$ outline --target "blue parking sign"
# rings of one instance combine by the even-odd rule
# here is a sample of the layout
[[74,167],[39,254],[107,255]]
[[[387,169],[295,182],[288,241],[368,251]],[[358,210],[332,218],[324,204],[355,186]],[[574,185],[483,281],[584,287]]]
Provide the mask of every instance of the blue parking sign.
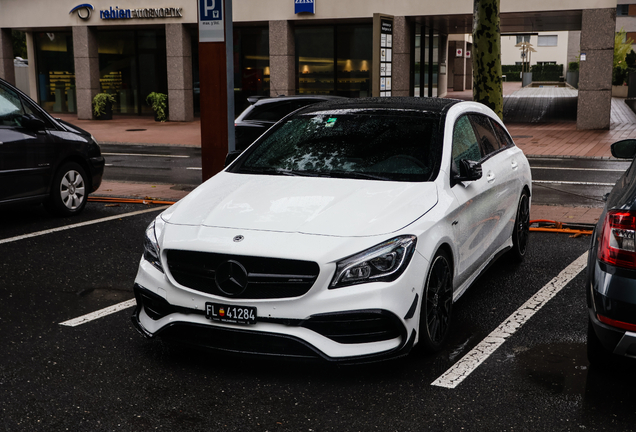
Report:
[[223,17],[223,0],[199,0],[199,42],[225,42],[225,33]]
[[199,0],[199,13],[200,21],[204,21],[223,20],[223,13],[222,8],[223,4],[223,0]]

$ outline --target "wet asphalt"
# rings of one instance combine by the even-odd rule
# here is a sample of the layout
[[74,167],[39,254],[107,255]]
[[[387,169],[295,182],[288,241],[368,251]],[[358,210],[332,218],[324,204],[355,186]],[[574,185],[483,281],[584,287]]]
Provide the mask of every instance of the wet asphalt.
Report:
[[548,282],[587,250],[589,237],[572,238],[563,234],[532,233],[530,251],[524,263],[516,266],[505,257],[496,262],[456,304],[448,346],[435,356],[416,351],[404,358],[370,365],[344,366],[229,357],[170,345],[141,337],[130,324],[132,307],[72,328],[59,323],[132,299],[132,286],[141,254],[144,228],[159,212],[158,208],[148,213],[126,217],[131,212],[150,208],[142,205],[89,203],[84,214],[74,218],[52,218],[41,206],[0,213],[0,240],[110,216],[121,216],[109,221],[0,243],[0,411],[0,428],[9,431],[109,430],[136,431],[162,430],[167,431],[440,431],[586,430],[599,431],[633,430],[636,418],[632,392],[636,381],[633,362],[619,363],[609,371],[591,368],[586,358],[587,311],[585,303],[584,270],[453,390],[430,385],[459,360]]

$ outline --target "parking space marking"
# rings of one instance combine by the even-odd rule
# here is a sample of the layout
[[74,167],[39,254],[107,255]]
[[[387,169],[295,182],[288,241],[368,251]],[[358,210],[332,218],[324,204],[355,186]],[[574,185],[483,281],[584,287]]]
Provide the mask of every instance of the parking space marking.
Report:
[[136,305],[136,299],[132,299],[85,315],[60,323],[60,325],[74,327],[94,320],[120,311],[131,307]]
[[609,172],[625,172],[626,169],[612,169],[590,168],[573,168],[553,167],[531,166],[531,169],[546,170],[570,171],[586,171]]
[[586,267],[588,253],[586,252],[569,265],[510,316],[496,329],[440,377],[434,381],[431,385],[448,388],[455,388],[519,329],[550,300],[557,294],[575,277]]
[[85,226],[133,216],[166,209],[171,206],[163,206],[122,214],[103,218],[79,223],[41,231],[5,239],[0,239],[0,244],[4,244],[48,234]]

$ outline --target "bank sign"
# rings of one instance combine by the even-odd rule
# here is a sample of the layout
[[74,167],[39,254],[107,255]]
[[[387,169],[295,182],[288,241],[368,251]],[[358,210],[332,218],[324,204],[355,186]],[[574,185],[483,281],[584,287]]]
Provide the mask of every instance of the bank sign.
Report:
[[295,4],[295,14],[306,12],[308,13],[315,14],[315,0],[294,0]]

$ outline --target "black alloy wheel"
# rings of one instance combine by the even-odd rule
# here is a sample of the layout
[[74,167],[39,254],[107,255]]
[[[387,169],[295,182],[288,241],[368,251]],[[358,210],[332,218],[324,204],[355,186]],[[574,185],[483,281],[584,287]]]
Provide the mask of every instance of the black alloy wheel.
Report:
[[452,269],[448,255],[445,251],[439,250],[432,261],[425,284],[420,315],[419,332],[419,342],[424,350],[430,352],[435,352],[440,350],[446,340],[450,327],[453,299]]
[[55,175],[51,188],[50,197],[46,204],[47,208],[54,213],[61,216],[68,216],[80,213],[84,208],[86,204],[89,190],[85,170],[78,164],[74,162],[68,162],[61,167]]
[[529,240],[530,216],[530,201],[528,192],[524,189],[519,200],[512,236],[513,246],[511,251],[511,255],[516,262],[522,262],[526,254]]

